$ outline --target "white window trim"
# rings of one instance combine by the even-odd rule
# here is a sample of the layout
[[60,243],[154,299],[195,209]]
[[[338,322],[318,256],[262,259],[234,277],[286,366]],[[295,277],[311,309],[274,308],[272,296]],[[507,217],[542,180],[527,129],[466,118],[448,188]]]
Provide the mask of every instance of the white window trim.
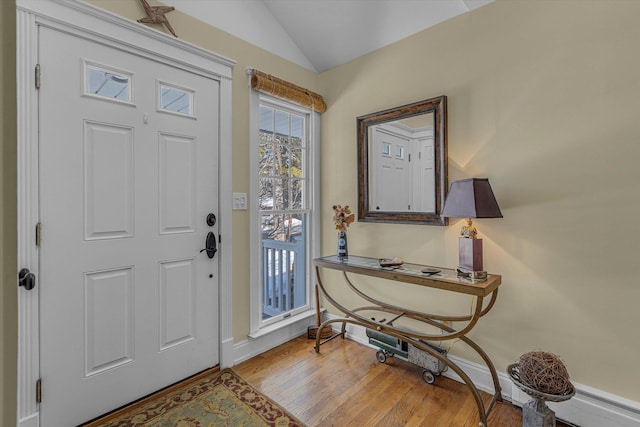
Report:
[[[320,168],[320,114],[308,109],[286,102],[251,89],[250,94],[250,201],[249,206],[250,228],[250,338],[256,338],[288,326],[293,322],[311,317],[315,312],[315,303],[311,285],[314,275],[311,261],[320,253],[319,235],[320,228],[319,224]],[[256,201],[259,177],[258,170],[258,151],[254,149],[259,143],[259,106],[261,100],[308,116],[307,125],[309,129],[308,153],[310,159],[307,165],[309,169],[307,175],[311,183],[308,187],[309,231],[306,241],[307,264],[306,268],[307,276],[307,302],[306,309],[291,316],[265,325],[261,318],[261,251],[259,211]]]

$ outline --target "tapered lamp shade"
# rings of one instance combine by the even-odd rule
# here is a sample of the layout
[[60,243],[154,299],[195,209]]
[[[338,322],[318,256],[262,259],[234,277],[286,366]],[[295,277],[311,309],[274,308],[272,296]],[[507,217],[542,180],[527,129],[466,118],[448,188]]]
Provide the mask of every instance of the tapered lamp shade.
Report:
[[469,178],[452,182],[441,214],[443,217],[464,218],[501,218],[503,217],[490,185],[488,179],[484,178]]
[[485,280],[487,275],[483,268],[483,258],[482,239],[476,239],[477,231],[472,224],[471,218],[499,218],[503,217],[488,180],[484,178],[469,178],[452,182],[441,215],[444,217],[467,218],[467,225],[462,227],[459,240],[459,260],[458,271],[467,274],[474,280]]

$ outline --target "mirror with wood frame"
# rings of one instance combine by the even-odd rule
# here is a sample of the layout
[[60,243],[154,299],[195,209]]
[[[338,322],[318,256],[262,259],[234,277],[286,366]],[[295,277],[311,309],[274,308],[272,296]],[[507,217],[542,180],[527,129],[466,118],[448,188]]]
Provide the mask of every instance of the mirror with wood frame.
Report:
[[447,189],[447,118],[446,95],[358,117],[357,123],[358,175],[358,221],[440,225],[447,225],[448,220],[440,215],[443,207]]

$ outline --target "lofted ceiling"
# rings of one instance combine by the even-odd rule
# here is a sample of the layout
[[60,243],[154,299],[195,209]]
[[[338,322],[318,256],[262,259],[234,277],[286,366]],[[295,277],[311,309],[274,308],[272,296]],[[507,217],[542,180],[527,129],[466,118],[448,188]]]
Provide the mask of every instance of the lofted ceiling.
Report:
[[172,0],[165,0],[164,3],[248,42],[313,71],[322,72],[423,30],[438,23],[487,4],[494,0]]

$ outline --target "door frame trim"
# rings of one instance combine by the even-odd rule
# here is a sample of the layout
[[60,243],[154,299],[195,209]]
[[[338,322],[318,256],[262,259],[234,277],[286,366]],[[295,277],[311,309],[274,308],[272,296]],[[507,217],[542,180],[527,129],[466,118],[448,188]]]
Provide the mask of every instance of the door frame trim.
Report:
[[[38,91],[35,86],[35,68],[38,61],[38,34],[40,26],[45,26],[168,64],[220,82],[219,173],[219,229],[222,236],[218,261],[220,274],[219,289],[219,360],[221,368],[233,366],[232,305],[232,170],[232,69],[236,62],[192,44],[77,0],[50,0],[44,1],[16,0],[17,131],[17,152],[18,182],[17,196],[18,270],[25,267],[39,276],[39,250],[35,242],[35,228],[39,221],[39,162],[38,118],[39,112]],[[39,405],[36,401],[36,382],[40,378],[39,317],[39,286],[32,290],[18,289],[18,332],[17,425],[21,427],[38,427],[40,423]],[[43,238],[46,239],[46,223]]]

